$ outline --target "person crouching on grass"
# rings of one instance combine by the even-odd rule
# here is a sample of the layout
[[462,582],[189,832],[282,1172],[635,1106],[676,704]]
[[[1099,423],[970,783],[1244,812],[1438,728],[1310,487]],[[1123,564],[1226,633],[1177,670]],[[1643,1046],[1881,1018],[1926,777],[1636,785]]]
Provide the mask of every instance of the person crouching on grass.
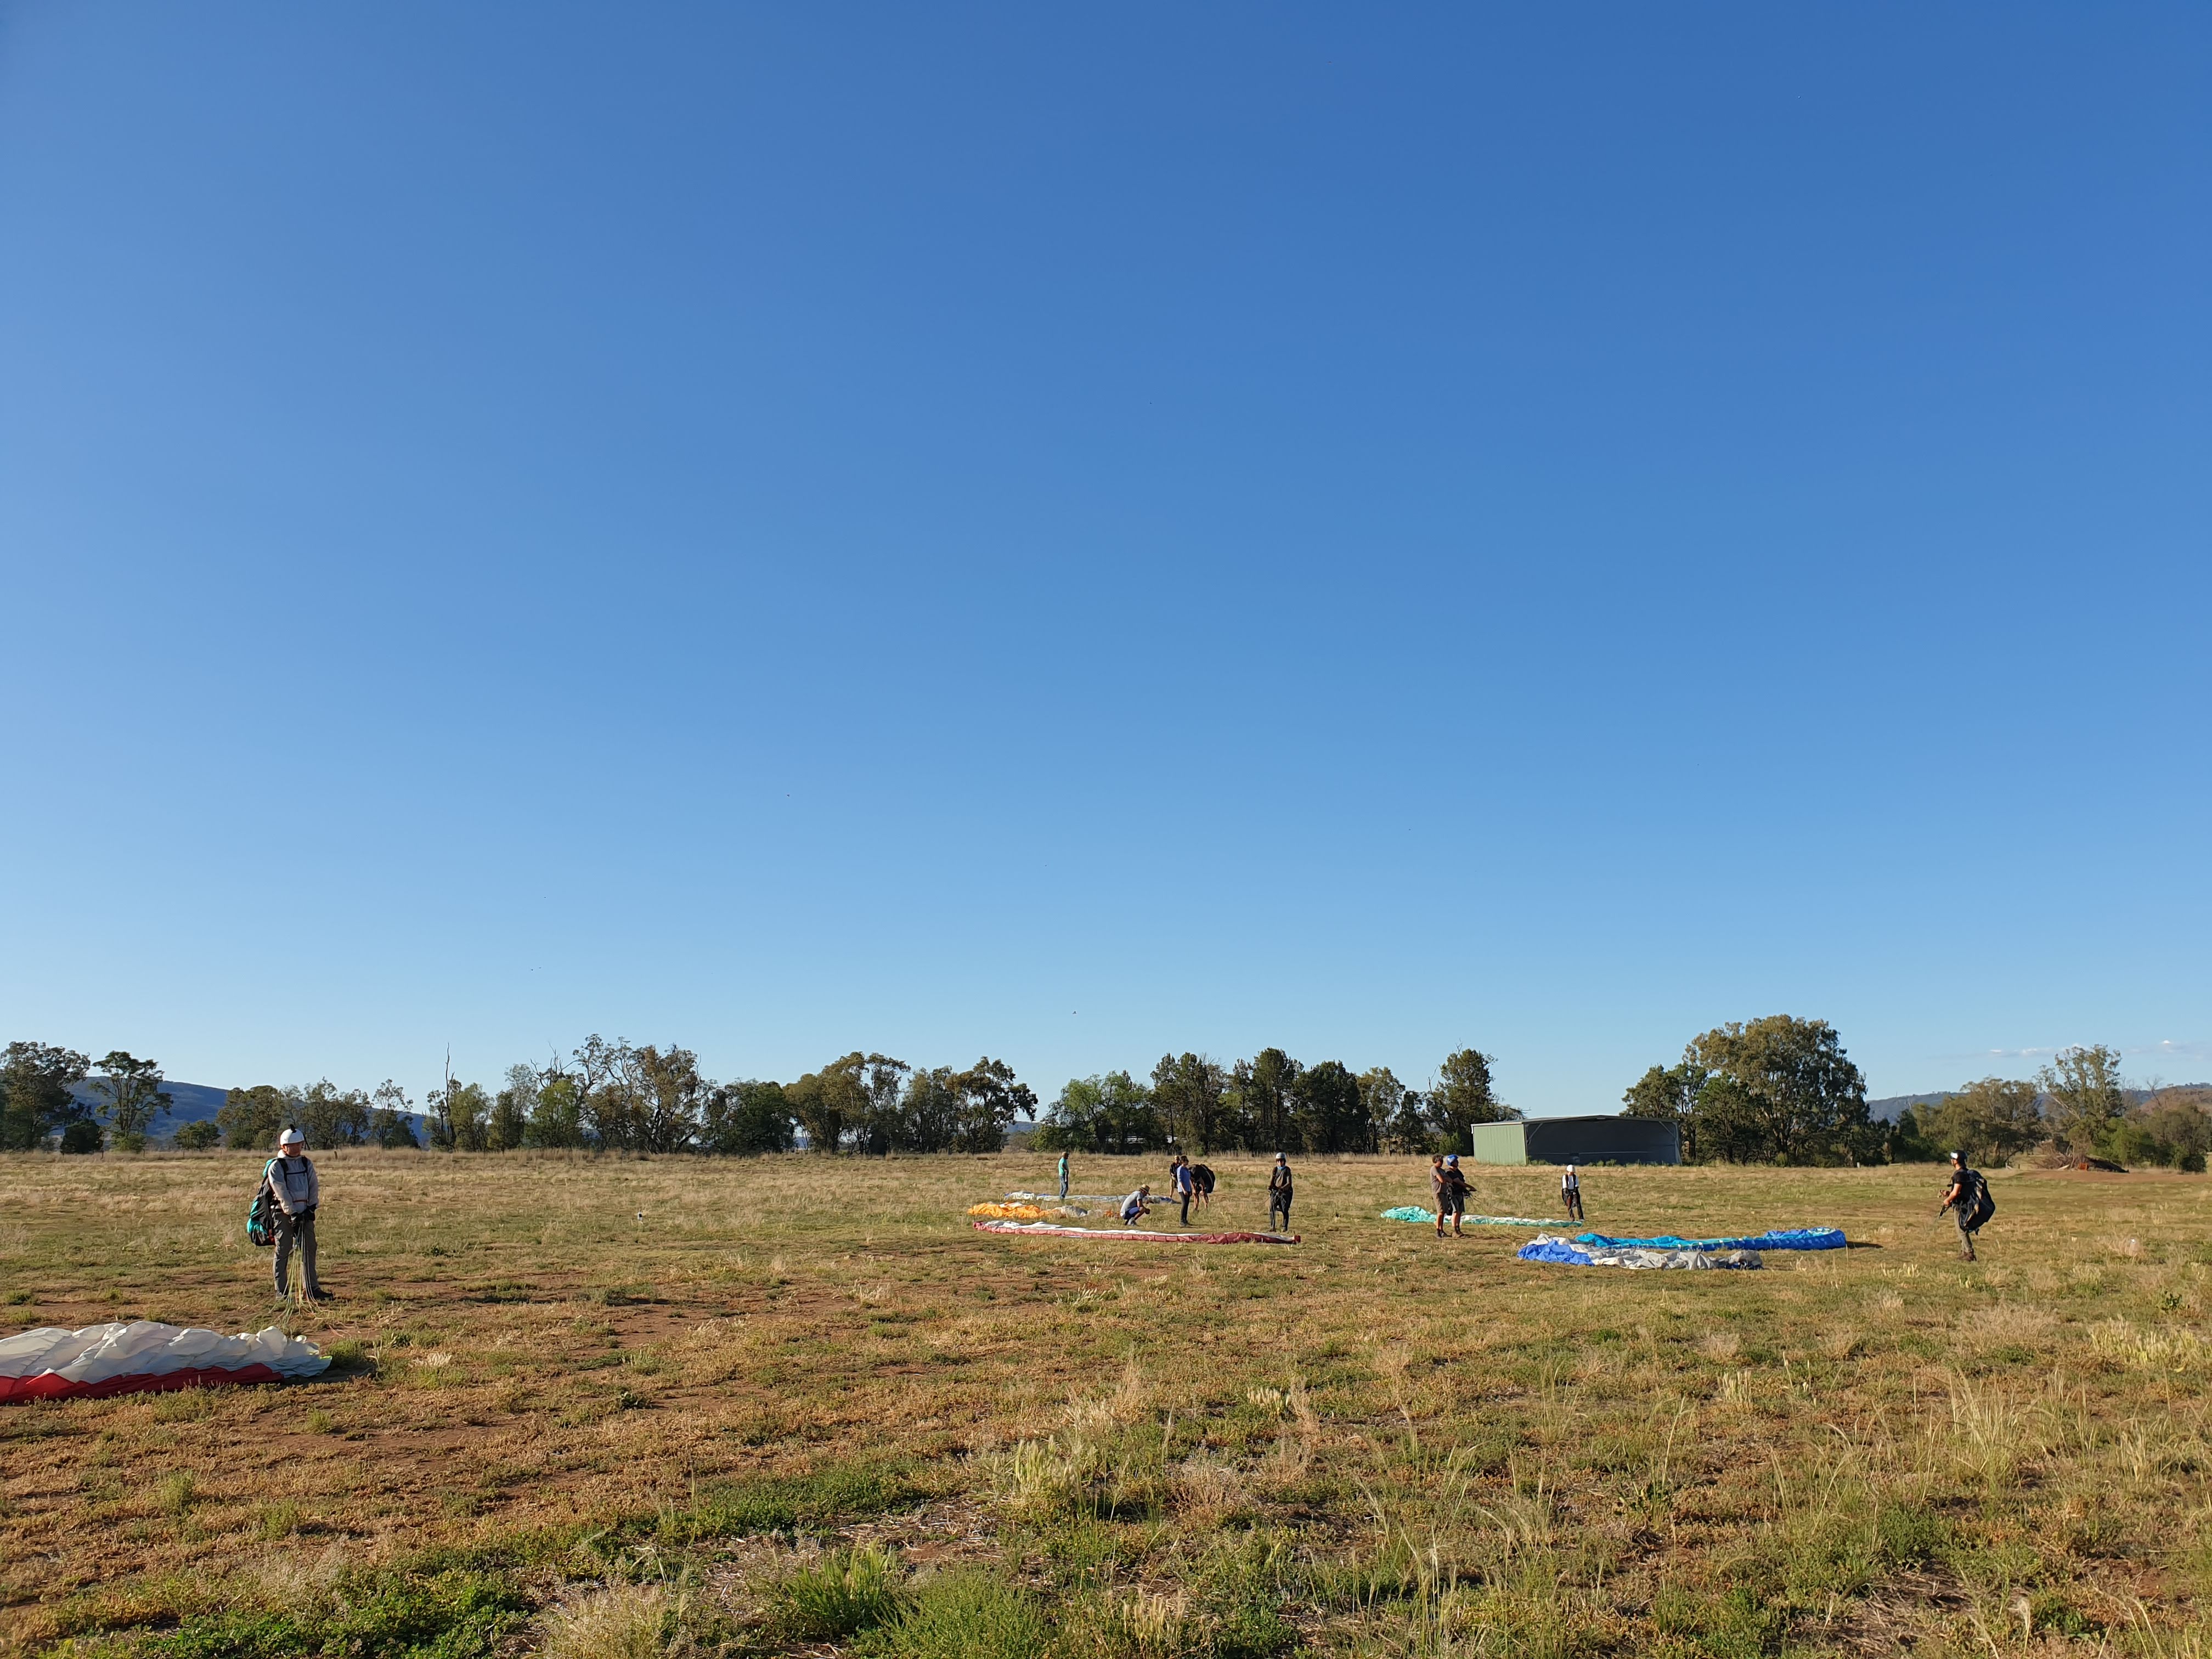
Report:
[[289,1270],[295,1241],[300,1251],[304,1297],[311,1301],[325,1300],[317,1279],[315,1218],[319,1200],[319,1179],[312,1162],[305,1156],[305,1138],[296,1127],[288,1127],[280,1138],[277,1155],[264,1168],[264,1182],[277,1207],[274,1266],[275,1294],[280,1298],[289,1297]]
[[1124,1200],[1120,1208],[1120,1216],[1125,1226],[1135,1226],[1149,1211],[1151,1201],[1148,1185],[1141,1185]]

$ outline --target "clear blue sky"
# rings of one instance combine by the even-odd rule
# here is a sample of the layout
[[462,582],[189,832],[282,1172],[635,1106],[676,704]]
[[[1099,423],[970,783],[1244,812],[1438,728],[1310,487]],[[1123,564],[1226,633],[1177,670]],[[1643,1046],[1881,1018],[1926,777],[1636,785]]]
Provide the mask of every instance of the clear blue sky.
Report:
[[1422,1079],[1456,1046],[1493,1052],[1504,1096],[1537,1112],[1608,1109],[1638,1073],[1714,1023],[1782,1011],[1832,1020],[1877,1094],[1937,1088],[2095,1040],[2170,1082],[2212,1075],[2212,14],[2201,6],[945,7],[41,5],[0,12],[0,719],[12,784],[0,823],[0,1034],[155,1055],[181,1080],[424,1083],[497,1071],[592,1032],[695,1047],[715,1076],[791,1076],[857,1046],[932,1064],[1004,1055],[1048,1098],[1070,1074],[1270,1045]]

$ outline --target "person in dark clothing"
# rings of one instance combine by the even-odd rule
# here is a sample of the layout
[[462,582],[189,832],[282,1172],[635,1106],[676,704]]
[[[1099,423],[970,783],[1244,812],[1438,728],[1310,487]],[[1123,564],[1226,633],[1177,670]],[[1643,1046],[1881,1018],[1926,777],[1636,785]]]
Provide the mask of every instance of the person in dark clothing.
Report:
[[1443,1154],[1431,1154],[1431,1209],[1435,1212],[1437,1236],[1441,1238],[1443,1235],[1446,1208],[1443,1196],[1445,1182]]
[[1442,1238],[1446,1217],[1450,1218],[1453,1237],[1464,1237],[1461,1220],[1465,1213],[1468,1184],[1455,1154],[1446,1157],[1440,1168],[1437,1191],[1437,1236]]
[[1579,1176],[1576,1166],[1571,1163],[1565,1166],[1561,1179],[1561,1199],[1567,1218],[1577,1220],[1584,1219]]
[[276,1206],[275,1292],[279,1298],[289,1297],[289,1264],[296,1244],[301,1258],[303,1295],[311,1302],[325,1299],[317,1278],[315,1219],[319,1200],[319,1178],[311,1161],[305,1155],[305,1139],[296,1127],[288,1127],[279,1140],[278,1155],[264,1168],[264,1182]]
[[1198,1164],[1191,1167],[1194,1194],[1200,1205],[1209,1205],[1216,1186],[1216,1176],[1208,1165]]
[[1961,1151],[1951,1154],[1952,1164],[1949,1184],[1936,1214],[1939,1218],[1947,1210],[1953,1212],[1960,1237],[1962,1260],[1977,1261],[1974,1236],[1993,1212],[1984,1176],[1969,1167]]
[[1290,1224],[1293,1190],[1293,1176],[1285,1154],[1279,1152],[1276,1155],[1269,1182],[1269,1231],[1287,1231]]

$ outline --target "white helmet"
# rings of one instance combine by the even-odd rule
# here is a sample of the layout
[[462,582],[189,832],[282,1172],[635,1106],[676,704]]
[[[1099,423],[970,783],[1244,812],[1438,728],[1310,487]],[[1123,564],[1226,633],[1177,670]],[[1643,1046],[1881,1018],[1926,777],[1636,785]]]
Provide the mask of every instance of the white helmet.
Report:
[[295,1126],[285,1129],[280,1137],[278,1144],[280,1149],[294,1146],[305,1146],[305,1137]]

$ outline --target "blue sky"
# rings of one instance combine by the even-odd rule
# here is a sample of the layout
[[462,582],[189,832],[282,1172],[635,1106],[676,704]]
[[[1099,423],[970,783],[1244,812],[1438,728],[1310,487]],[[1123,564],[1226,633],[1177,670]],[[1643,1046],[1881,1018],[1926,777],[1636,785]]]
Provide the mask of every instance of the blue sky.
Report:
[[694,1047],[716,1076],[790,1076],[858,1046],[935,1064],[1002,1054],[1037,1087],[1185,1049],[1387,1064],[1417,1082],[1457,1046],[1492,1052],[1504,1096],[1537,1112],[1609,1109],[1640,1070],[1719,1021],[1782,1011],[1832,1020],[1877,1094],[1943,1087],[2079,1041],[2120,1045],[2136,1076],[2212,1077],[2207,603],[2212,597],[2212,14],[2190,6],[1337,8],[70,7],[0,12],[0,570],[6,594],[3,1035],[155,1054],[180,1079],[426,1082],[496,1072],[595,1031]]

